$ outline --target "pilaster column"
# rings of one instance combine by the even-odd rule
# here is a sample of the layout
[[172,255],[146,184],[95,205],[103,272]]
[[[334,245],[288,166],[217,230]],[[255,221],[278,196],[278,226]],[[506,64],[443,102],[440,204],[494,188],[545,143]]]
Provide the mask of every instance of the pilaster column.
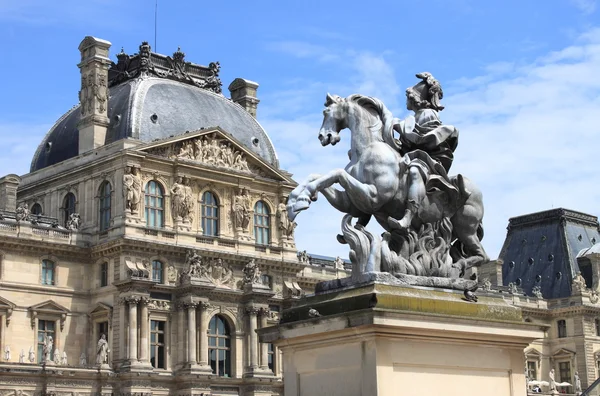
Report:
[[178,314],[177,323],[178,332],[177,333],[177,360],[180,366],[178,367],[184,367],[187,360],[187,356],[184,339],[185,340],[186,331],[185,318],[186,317],[185,306],[183,303],[180,302],[176,304]]
[[187,303],[188,329],[188,366],[197,366],[197,356],[196,333],[196,311],[197,303]]
[[151,300],[147,297],[142,297],[140,303],[140,343],[140,348],[139,359],[142,364],[150,364],[148,355],[149,349],[149,325],[148,321],[149,317],[148,312],[148,305]]
[[126,298],[128,305],[129,337],[128,350],[128,359],[130,364],[134,364],[138,362],[137,345],[137,305],[140,300],[140,296],[130,296]]
[[257,329],[257,320],[258,308],[254,307],[247,307],[246,312],[248,315],[249,324],[248,328],[249,336],[248,334],[249,350],[250,354],[249,359],[249,367],[253,370],[258,367],[258,355],[257,351],[258,347],[258,339],[256,331]]
[[210,304],[207,302],[202,302],[199,304],[200,310],[200,350],[199,363],[202,368],[210,368],[208,360],[208,334],[207,336],[209,321],[208,314],[207,310],[210,308]]
[[[266,371],[269,370],[268,363],[268,343],[260,343],[260,349],[261,357],[260,368]],[[267,327],[267,322],[270,312],[269,308],[264,307],[259,309],[260,317],[260,328],[264,328]]]

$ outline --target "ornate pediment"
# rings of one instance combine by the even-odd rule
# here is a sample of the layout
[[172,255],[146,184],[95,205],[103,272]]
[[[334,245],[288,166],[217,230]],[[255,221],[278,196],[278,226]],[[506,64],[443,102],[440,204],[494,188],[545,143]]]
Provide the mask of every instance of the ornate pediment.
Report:
[[90,311],[89,310],[89,315],[94,316],[99,315],[103,315],[107,313],[112,311],[112,307],[106,304],[99,302],[101,303],[97,303],[95,307]]
[[554,359],[567,358],[572,358],[575,354],[575,352],[565,348],[560,348],[552,354],[552,358]]
[[44,314],[60,318],[60,329],[63,330],[67,315],[70,311],[63,306],[51,300],[49,300],[44,302],[36,304],[28,308],[30,312],[31,316],[31,325],[34,329],[37,318],[39,314]]
[[534,348],[528,348],[524,353],[527,359],[531,359],[540,360],[542,356],[542,353],[536,349]]
[[289,178],[263,161],[255,154],[251,152],[234,138],[217,127],[209,131],[198,131],[159,142],[140,148],[150,154],[184,163],[199,164],[207,167],[245,174],[249,174],[273,179],[294,182]]

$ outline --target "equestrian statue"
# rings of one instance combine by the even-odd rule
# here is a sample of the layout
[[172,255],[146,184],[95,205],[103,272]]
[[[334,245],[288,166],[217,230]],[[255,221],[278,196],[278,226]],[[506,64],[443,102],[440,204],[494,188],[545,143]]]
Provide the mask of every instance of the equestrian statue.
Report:
[[[482,221],[484,212],[481,191],[467,178],[461,175],[448,176],[458,142],[458,129],[441,123],[438,112],[444,109],[440,102],[444,95],[440,84],[429,72],[415,75],[422,81],[406,90],[407,109],[415,113],[402,120],[395,118],[382,102],[376,98],[355,94],[344,98],[327,94],[323,121],[318,137],[323,147],[340,142],[342,130],[349,129],[351,134],[350,162],[343,168],[333,170],[323,175],[314,174],[292,191],[288,199],[287,209],[290,221],[317,199],[320,191],[333,207],[346,214],[342,221],[342,235],[338,235],[338,242],[349,244],[354,278],[355,272],[366,273],[388,272],[397,278],[416,277],[460,279],[472,269],[489,260],[481,242],[483,235]],[[373,216],[385,231],[382,236],[373,235],[364,228]],[[442,281],[435,284],[456,288],[455,283]],[[334,188],[335,183],[344,190]]]

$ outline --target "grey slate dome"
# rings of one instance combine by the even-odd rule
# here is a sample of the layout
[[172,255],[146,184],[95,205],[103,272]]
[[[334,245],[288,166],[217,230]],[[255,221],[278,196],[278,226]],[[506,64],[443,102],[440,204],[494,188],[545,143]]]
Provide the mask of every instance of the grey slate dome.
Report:
[[[173,57],[150,53],[146,42],[140,46],[140,53],[130,57],[122,52],[118,56],[120,62],[111,64],[109,71],[108,127],[105,145],[121,139],[131,138],[146,142],[167,138],[203,128],[219,126],[267,162],[277,167],[278,163],[274,148],[267,134],[254,117],[241,106],[221,95],[221,83],[218,77],[219,63],[211,63],[208,68],[183,61],[183,54],[178,50]],[[77,127],[80,117],[79,104],[62,116],[50,130],[39,145],[31,164],[31,172],[50,166],[78,155],[79,135]]]

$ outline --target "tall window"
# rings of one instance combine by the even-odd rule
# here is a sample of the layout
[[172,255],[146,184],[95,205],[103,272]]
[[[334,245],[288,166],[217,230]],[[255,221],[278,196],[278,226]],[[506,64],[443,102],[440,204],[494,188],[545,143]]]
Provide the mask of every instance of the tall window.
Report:
[[164,274],[163,268],[163,264],[162,262],[157,260],[153,260],[152,263],[152,280],[159,283],[163,283],[163,272]]
[[254,231],[256,244],[261,245],[268,245],[270,240],[270,216],[268,206],[262,201],[258,201],[254,208]]
[[146,223],[148,227],[155,227],[159,228],[164,226],[164,193],[160,184],[154,180],[148,182],[145,189],[145,207]]
[[150,349],[150,361],[153,367],[159,369],[166,369],[165,360],[165,322],[163,321],[151,320]]
[[203,234],[207,236],[218,236],[218,231],[219,209],[217,200],[213,193],[206,191],[208,192],[204,192],[202,199],[202,208],[201,213],[202,217],[201,221],[202,221]]
[[570,362],[566,361],[568,362],[559,362],[559,374],[560,382],[571,382]]
[[527,361],[527,372],[529,380],[537,380],[537,362],[535,361]]
[[63,212],[64,216],[63,221],[63,225],[66,226],[69,220],[70,215],[76,212],[76,204],[75,195],[72,193],[68,193],[65,197],[63,203]]
[[104,287],[108,285],[108,264],[107,262],[103,262],[100,266],[100,287]]
[[558,338],[563,338],[567,337],[567,330],[566,321],[564,320],[558,320],[557,323],[558,334]]
[[261,276],[261,280],[262,284],[272,289],[272,278],[271,276],[266,274],[262,274]]
[[108,229],[110,225],[111,213],[111,198],[112,188],[109,182],[105,181],[100,187],[99,208],[99,221],[100,231],[104,231]]
[[33,215],[39,215],[41,216],[43,211],[41,205],[38,203],[36,203],[31,207],[30,212]]
[[104,334],[107,342],[109,341],[108,324],[108,322],[106,321],[104,322],[100,322],[97,324],[97,328],[98,332],[97,337],[100,338],[102,334]]
[[231,377],[231,364],[230,329],[225,319],[218,315],[214,315],[209,322],[209,330],[208,334],[209,346],[209,359],[213,374],[224,377]]
[[268,348],[268,365],[269,369],[273,372],[275,372],[275,352],[274,347],[272,343],[269,343],[267,344]]
[[[52,337],[53,345],[56,345],[55,338],[55,322],[47,320],[38,320],[38,325],[37,348],[37,359],[40,364],[43,359],[43,353],[44,343],[47,337]],[[48,357],[48,359],[52,360],[55,347],[53,346]]]
[[42,261],[41,284],[44,285],[55,285],[55,263],[49,260],[44,260]]

